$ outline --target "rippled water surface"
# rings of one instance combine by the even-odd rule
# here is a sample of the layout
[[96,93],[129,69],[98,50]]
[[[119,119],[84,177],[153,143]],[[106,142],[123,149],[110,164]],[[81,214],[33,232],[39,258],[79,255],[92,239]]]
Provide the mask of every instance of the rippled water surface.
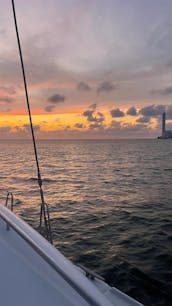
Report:
[[[172,140],[119,140],[107,141],[39,141],[38,147],[45,197],[50,207],[52,227],[55,246],[64,254],[74,262],[81,263],[103,275],[110,284],[115,286],[147,305],[171,305],[170,288],[172,284],[172,185]],[[7,190],[12,191],[15,199],[15,206],[14,211],[34,227],[38,227],[39,217],[39,194],[37,185],[35,164],[32,143],[28,141],[0,141],[1,148],[0,152],[1,170],[0,174],[1,182],[0,187],[1,203],[5,202]]]

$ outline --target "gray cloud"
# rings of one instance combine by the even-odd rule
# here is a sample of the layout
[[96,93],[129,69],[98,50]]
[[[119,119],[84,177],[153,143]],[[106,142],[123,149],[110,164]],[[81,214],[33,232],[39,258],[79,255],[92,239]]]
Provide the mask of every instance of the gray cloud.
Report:
[[172,93],[172,86],[168,86],[170,87],[167,87],[160,91],[161,94],[164,95],[171,95]]
[[162,89],[152,90],[151,93],[154,94],[159,94],[163,96],[171,95],[172,93],[172,86],[167,86],[169,87],[166,87]]
[[97,112],[97,115],[102,118],[104,118],[104,114],[101,112]]
[[112,120],[110,124],[110,129],[117,129],[121,128],[121,123],[117,121],[113,120]]
[[69,125],[67,125],[64,130],[67,131],[71,130],[71,126]]
[[170,105],[166,107],[166,111],[167,119],[172,119],[172,106]]
[[165,110],[165,105],[151,105],[144,107],[140,109],[139,113],[144,116],[156,117],[162,115],[162,114]]
[[102,123],[104,121],[104,117],[103,113],[99,112],[96,113],[96,109],[97,105],[95,104],[93,104],[89,106],[89,109],[83,112],[82,115],[86,117],[88,122],[93,122]]
[[92,110],[87,110],[83,112],[82,115],[86,117],[87,117],[87,118],[88,121],[92,121],[94,111]]
[[137,111],[135,107],[133,106],[134,107],[130,107],[127,111],[127,115],[133,116],[137,116]]
[[6,103],[10,103],[14,100],[11,98],[6,96],[2,96],[1,98],[0,96],[0,102]]
[[125,113],[118,108],[114,109],[110,111],[111,115],[113,118],[118,117],[124,117],[125,115]]
[[91,87],[85,82],[79,82],[77,85],[77,89],[83,91],[90,91],[91,89]]
[[136,121],[136,122],[141,123],[146,123],[150,122],[150,119],[152,118],[148,117],[139,117]]
[[85,126],[81,123],[77,123],[76,122],[75,127],[80,129],[84,127]]
[[55,104],[57,104],[65,101],[66,97],[62,95],[58,94],[54,94],[56,95],[53,95],[48,98],[48,102]]
[[50,105],[48,105],[43,109],[47,112],[52,112],[56,105],[56,104],[64,102],[66,98],[65,96],[59,94],[55,94],[51,96],[46,100],[50,103],[52,104]]
[[103,126],[103,123],[105,119],[104,114],[100,112],[96,112],[96,109],[97,105],[95,104],[93,104],[89,106],[89,109],[83,112],[82,115],[86,117],[88,122],[94,122],[94,123],[90,125],[91,130],[93,127],[93,129],[98,127]]
[[105,81],[101,83],[100,83],[97,89],[97,93],[104,92],[108,92],[112,91],[116,89],[116,85],[109,81]]
[[[37,4],[33,16],[36,12],[45,12],[46,20],[51,20],[46,27],[45,18],[40,18],[39,13],[39,22],[34,19],[32,20],[33,26],[37,23],[37,34],[35,38],[31,35],[33,28],[28,26],[29,31],[25,36],[23,42],[27,67],[30,80],[40,82],[45,79],[50,80],[54,79],[58,81],[62,77],[69,75],[69,79],[72,74],[75,73],[73,80],[91,79],[90,75],[94,72],[96,82],[101,80],[103,75],[107,69],[113,71],[115,81],[125,81],[134,74],[142,72],[147,73],[148,69],[152,73],[152,67],[163,59],[168,59],[169,54],[171,58],[171,22],[169,16],[171,9],[171,2],[167,0],[165,5],[162,3],[157,5],[155,15],[153,4],[145,3],[144,8],[140,2],[135,5],[135,0],[131,5],[131,9],[121,10],[120,1],[114,7],[114,1],[110,1],[109,9],[105,11],[105,2],[100,1],[100,9],[99,13],[104,15],[103,21],[97,17],[97,10],[93,4],[84,4],[87,8],[83,10],[83,0],[79,4],[81,15],[78,19],[77,26],[75,21],[76,11],[75,0],[71,6],[71,14],[69,19],[67,13],[62,4],[62,10],[57,9],[59,6],[58,1],[53,1],[53,9],[47,11],[46,4],[42,10],[39,10]],[[129,27],[122,27],[124,18]],[[119,31],[115,31],[115,22],[119,23],[118,26]],[[52,34],[55,28],[57,33],[55,40]],[[136,26],[138,19],[141,20],[139,28]],[[10,68],[8,74],[17,72]],[[156,78],[161,79],[162,75],[158,75],[156,70]],[[145,87],[146,82],[143,81],[141,86],[147,90]],[[24,14],[24,5],[20,12]],[[138,84],[134,84],[134,88],[138,88]],[[64,17],[60,19],[59,12]],[[57,18],[53,18],[56,11]],[[147,16],[146,21],[142,16]],[[96,30],[101,26],[101,31]],[[79,76],[76,77],[75,69]],[[62,26],[58,26],[59,20]],[[89,9],[89,20],[87,13]],[[82,37],[82,44],[79,38]],[[132,32],[132,36],[127,34]],[[86,73],[89,77],[85,77]],[[28,7],[30,12],[30,5]]]
[[93,116],[94,112],[95,111],[88,110],[86,111],[82,114],[82,115],[86,117],[87,117],[87,121],[90,122],[99,122],[99,123],[104,121],[104,115],[99,116],[97,112],[96,116]]
[[55,105],[48,105],[43,109],[47,112],[52,112],[52,111],[55,107]]
[[100,122],[96,122],[94,123],[93,123],[89,125],[89,129],[96,129],[103,130],[104,128],[104,127]]
[[95,111],[97,107],[97,104],[96,103],[91,105],[90,104],[89,109],[91,109]]

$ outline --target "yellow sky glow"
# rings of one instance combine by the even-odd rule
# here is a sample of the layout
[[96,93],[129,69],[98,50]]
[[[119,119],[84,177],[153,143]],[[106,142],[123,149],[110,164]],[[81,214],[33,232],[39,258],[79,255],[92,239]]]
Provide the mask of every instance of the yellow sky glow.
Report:
[[[32,117],[34,126],[35,125],[40,125],[42,130],[47,131],[58,130],[63,129],[67,126],[69,126],[73,129],[74,128],[76,123],[82,123],[86,129],[91,122],[88,123],[86,117],[82,116],[80,112],[73,113],[69,112],[71,113],[55,114],[33,114]],[[20,114],[1,114],[0,117],[0,126],[2,127],[9,126],[14,128],[15,126],[21,127],[26,124],[29,124],[29,119],[27,114],[23,115],[24,114],[18,115]],[[105,116],[105,125],[109,125],[112,120],[127,124],[132,124],[136,123],[136,119],[139,117],[128,116],[117,118],[112,118],[109,112],[107,110],[103,112]],[[152,129],[156,124],[156,120],[152,120],[152,125],[151,123]]]

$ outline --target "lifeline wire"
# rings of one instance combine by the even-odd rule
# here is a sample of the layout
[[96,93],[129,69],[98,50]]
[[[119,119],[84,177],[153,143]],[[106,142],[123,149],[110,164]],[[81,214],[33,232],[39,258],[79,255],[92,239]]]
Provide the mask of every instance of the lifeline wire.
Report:
[[[33,144],[34,148],[35,158],[37,168],[38,182],[41,200],[40,222],[40,227],[42,224],[42,216],[43,214],[46,231],[46,237],[52,244],[52,240],[51,227],[49,217],[48,207],[47,203],[45,203],[44,199],[44,195],[42,187],[42,180],[40,170],[38,157],[36,143],[33,126],[30,106],[28,93],[27,86],[26,77],[22,52],[20,41],[16,15],[15,8],[14,0],[12,0],[12,5],[14,20],[16,33],[18,46],[21,65],[23,77],[24,86],[26,99],[28,112],[30,124],[31,131]],[[47,215],[46,217],[46,213],[47,211]]]

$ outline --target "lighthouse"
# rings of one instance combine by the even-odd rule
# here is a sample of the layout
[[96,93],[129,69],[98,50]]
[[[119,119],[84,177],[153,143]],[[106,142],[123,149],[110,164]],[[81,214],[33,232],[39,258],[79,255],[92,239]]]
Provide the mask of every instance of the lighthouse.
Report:
[[172,139],[172,130],[166,130],[166,112],[163,112],[162,115],[162,135],[157,137],[159,138],[157,139]]
[[162,117],[162,138],[165,139],[166,137],[166,114],[167,113],[163,112]]

